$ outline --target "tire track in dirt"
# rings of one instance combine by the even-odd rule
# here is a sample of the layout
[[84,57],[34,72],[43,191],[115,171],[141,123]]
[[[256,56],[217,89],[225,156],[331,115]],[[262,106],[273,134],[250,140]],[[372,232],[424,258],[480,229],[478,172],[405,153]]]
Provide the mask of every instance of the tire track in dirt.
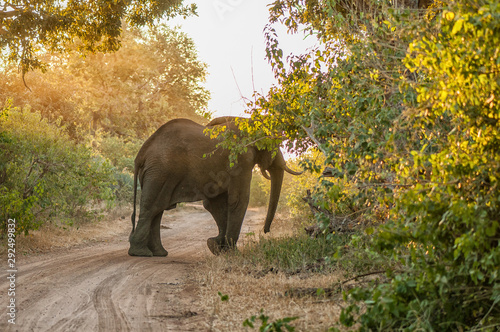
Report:
[[162,229],[162,241],[169,253],[169,257],[131,257],[127,255],[129,229],[124,230],[122,235],[107,243],[100,243],[31,256],[18,258],[18,271],[16,283],[16,302],[17,308],[16,325],[8,324],[6,313],[8,281],[5,276],[0,279],[0,305],[4,308],[0,312],[0,331],[187,331],[205,330],[208,314],[198,303],[198,285],[193,283],[191,276],[198,262],[211,255],[206,245],[206,238],[217,235],[217,228],[210,214],[201,208],[167,211],[162,222],[169,227]]
[[[118,257],[123,256],[122,250],[117,250],[108,254],[106,259],[102,259],[107,255],[104,254],[82,258],[73,261],[71,255],[67,255],[61,259],[59,263],[48,262],[44,267],[40,266],[35,269],[29,269],[27,274],[21,265],[18,272],[19,277],[17,283],[20,287],[18,292],[31,295],[26,297],[23,296],[17,299],[19,307],[24,311],[31,311],[35,307],[48,307],[54,302],[61,303],[68,294],[76,291],[82,294],[86,294],[88,299],[87,288],[91,287],[88,282],[89,277],[103,270],[103,267]],[[68,275],[71,275],[71,280],[68,282]],[[54,288],[57,288],[57,294],[54,294]],[[86,254],[91,256],[91,253]]]
[[122,310],[116,308],[112,299],[112,286],[121,279],[119,275],[112,275],[99,284],[99,286],[94,291],[92,300],[96,311],[98,315],[98,322],[99,330],[108,331],[123,331],[125,332],[130,331],[130,325]]

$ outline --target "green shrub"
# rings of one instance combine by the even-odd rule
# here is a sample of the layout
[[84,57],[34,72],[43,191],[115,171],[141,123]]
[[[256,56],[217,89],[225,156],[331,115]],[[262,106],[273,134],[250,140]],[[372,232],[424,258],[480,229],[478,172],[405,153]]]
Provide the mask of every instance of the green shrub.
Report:
[[390,258],[379,254],[370,248],[369,237],[359,234],[331,234],[315,237],[311,237],[301,232],[292,236],[276,238],[261,238],[255,242],[250,242],[233,255],[227,255],[228,259],[239,263],[244,266],[248,266],[252,269],[268,271],[281,271],[286,273],[342,271],[347,277],[381,269],[393,269],[398,264]]
[[[238,152],[251,142],[267,148],[283,143],[291,151],[303,153],[313,146],[324,155],[325,165],[331,168],[334,180],[321,181],[315,194],[315,204],[336,214],[352,213],[361,214],[363,219],[381,227],[374,229],[372,247],[369,251],[396,258],[403,266],[404,273],[390,276],[389,282],[366,288],[353,289],[346,297],[354,302],[342,312],[342,324],[362,330],[431,330],[442,331],[481,330],[494,331],[500,326],[500,185],[500,106],[498,99],[500,92],[500,2],[496,0],[437,1],[428,7],[428,2],[363,1],[363,6],[353,6],[348,1],[274,1],[270,9],[271,22],[283,21],[292,32],[302,27],[318,37],[322,46],[301,55],[288,57],[285,63],[276,32],[271,25],[266,27],[267,55],[279,84],[247,106],[253,121],[242,123],[240,129],[249,135],[238,135],[238,141],[231,141],[229,132],[222,133],[228,138],[223,144]],[[310,162],[308,168],[316,170],[315,162]]]
[[113,183],[112,167],[105,159],[92,153],[90,149],[72,142],[59,123],[52,123],[41,117],[40,113],[31,111],[28,107],[24,109],[12,108],[8,105],[3,109],[0,124],[0,130],[2,134],[0,160],[0,198],[3,208],[0,213],[0,230],[5,233],[7,218],[17,218],[17,232],[26,234],[31,230],[36,229],[45,222],[54,220],[63,221],[71,224],[75,219],[98,215],[103,203],[110,204],[114,199],[111,187]]
[[133,202],[133,184],[134,162],[135,158],[143,143],[143,140],[133,139],[132,140],[110,135],[106,135],[98,140],[98,147],[97,149],[101,155],[109,160],[114,167],[114,180],[115,184],[113,186],[114,195],[119,202]]
[[[366,310],[358,317],[363,330],[373,329],[436,330],[442,331],[475,330],[496,331],[500,326],[500,219],[500,153],[500,108],[496,98],[500,93],[500,53],[500,5],[499,1],[484,0],[476,2],[460,1],[448,3],[433,21],[422,21],[421,33],[410,43],[404,64],[418,77],[408,82],[416,91],[418,104],[407,112],[421,135],[422,149],[411,151],[399,168],[401,177],[405,175],[413,178],[414,184],[399,193],[391,214],[391,222],[377,231],[374,246],[384,253],[397,256],[406,263],[406,272],[393,278],[391,282],[368,289],[356,289],[349,294],[349,298],[366,304]],[[347,325],[354,323],[353,314],[360,312],[360,305],[356,303],[345,309],[342,322]]]
[[132,140],[110,135],[106,135],[99,139],[98,149],[100,153],[112,163],[118,170],[118,172],[134,174],[134,160],[144,141],[137,139],[132,139]]
[[291,326],[289,323],[299,318],[300,317],[287,317],[270,322],[270,317],[265,314],[262,308],[259,316],[252,316],[244,321],[243,324],[244,327],[248,327],[254,329],[256,320],[259,319],[261,322],[259,328],[259,332],[278,332],[287,331],[291,332],[295,331],[295,327]]
[[[132,203],[133,201],[133,188],[134,184],[133,179],[133,174],[125,171],[120,172],[114,167],[114,185],[112,186],[113,192],[117,201],[120,202],[127,203],[125,202]],[[138,184],[138,197],[140,197],[140,187]]]

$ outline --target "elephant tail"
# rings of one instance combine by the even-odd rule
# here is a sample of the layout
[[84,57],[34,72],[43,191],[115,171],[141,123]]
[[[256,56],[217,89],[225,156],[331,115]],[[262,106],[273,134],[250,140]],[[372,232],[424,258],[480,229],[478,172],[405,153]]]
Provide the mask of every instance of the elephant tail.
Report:
[[138,173],[138,169],[136,166],[134,173],[134,189],[133,208],[133,212],[131,218],[133,228],[132,229],[132,234],[135,230],[136,218],[136,207],[137,189],[137,181]]

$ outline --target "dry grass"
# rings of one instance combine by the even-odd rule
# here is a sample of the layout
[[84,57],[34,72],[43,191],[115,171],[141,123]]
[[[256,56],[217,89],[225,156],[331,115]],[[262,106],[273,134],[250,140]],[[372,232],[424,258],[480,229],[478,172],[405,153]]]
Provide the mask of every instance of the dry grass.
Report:
[[[28,236],[20,235],[16,236],[16,251],[22,254],[42,253],[61,248],[67,248],[94,242],[105,241],[130,231],[131,227],[130,216],[131,206],[123,206],[114,209],[104,216],[101,221],[84,223],[80,225],[69,226],[55,225],[51,223],[46,224],[38,230],[31,232]],[[0,254],[5,254],[5,247],[0,248]]]
[[[290,323],[298,331],[325,331],[337,323],[341,309],[339,304],[343,303],[341,293],[329,298],[313,296],[309,296],[298,298],[284,294],[292,288],[329,288],[344,278],[342,273],[312,273],[308,272],[290,275],[281,272],[277,273],[263,270],[256,266],[250,266],[238,255],[229,255],[208,258],[197,271],[196,280],[200,286],[201,304],[210,316],[207,328],[211,331],[251,331],[252,329],[243,326],[243,322],[252,316],[260,316],[260,310],[264,308],[264,314],[270,317],[269,322],[288,317],[299,317]],[[273,234],[280,237],[292,231],[286,220],[282,217],[277,219],[273,225]],[[240,246],[240,251],[246,251],[245,246],[251,246],[253,241],[246,241],[246,245]],[[218,292],[229,297],[228,301],[222,301]],[[261,322],[257,319],[254,324],[258,328]]]
[[[319,274],[287,276],[282,273],[275,274],[269,273],[261,277],[253,275],[244,269],[237,269],[233,268],[226,272],[228,267],[225,258],[217,257],[209,261],[198,278],[201,285],[201,305],[207,309],[211,317],[208,328],[214,331],[243,331],[248,330],[241,324],[252,315],[259,315],[260,310],[264,308],[264,314],[270,317],[270,321],[287,317],[299,317],[290,324],[300,331],[321,331],[325,330],[337,323],[341,308],[338,304],[341,300],[341,296],[327,299],[315,297],[292,298],[285,295],[285,292],[291,288],[302,287],[330,287],[340,279],[335,275],[329,274],[325,275]],[[227,301],[222,302],[217,292],[230,296]]]

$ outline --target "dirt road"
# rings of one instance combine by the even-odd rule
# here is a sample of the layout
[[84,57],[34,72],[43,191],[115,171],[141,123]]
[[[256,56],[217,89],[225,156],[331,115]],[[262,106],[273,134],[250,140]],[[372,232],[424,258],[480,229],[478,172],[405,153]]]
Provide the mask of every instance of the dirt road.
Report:
[[[198,304],[198,286],[191,277],[199,262],[211,255],[206,245],[206,238],[217,235],[217,228],[210,214],[201,208],[193,208],[165,213],[162,223],[162,241],[169,254],[166,258],[155,257],[151,258],[127,256],[129,230],[124,230],[123,235],[109,242],[56,251],[45,254],[28,257],[17,257],[16,294],[15,298],[17,310],[15,325],[9,324],[6,309],[9,299],[8,295],[9,281],[5,276],[0,280],[0,302],[1,306],[0,331],[206,331],[210,312]],[[242,234],[257,226],[260,219],[255,217],[258,212],[248,210]]]

